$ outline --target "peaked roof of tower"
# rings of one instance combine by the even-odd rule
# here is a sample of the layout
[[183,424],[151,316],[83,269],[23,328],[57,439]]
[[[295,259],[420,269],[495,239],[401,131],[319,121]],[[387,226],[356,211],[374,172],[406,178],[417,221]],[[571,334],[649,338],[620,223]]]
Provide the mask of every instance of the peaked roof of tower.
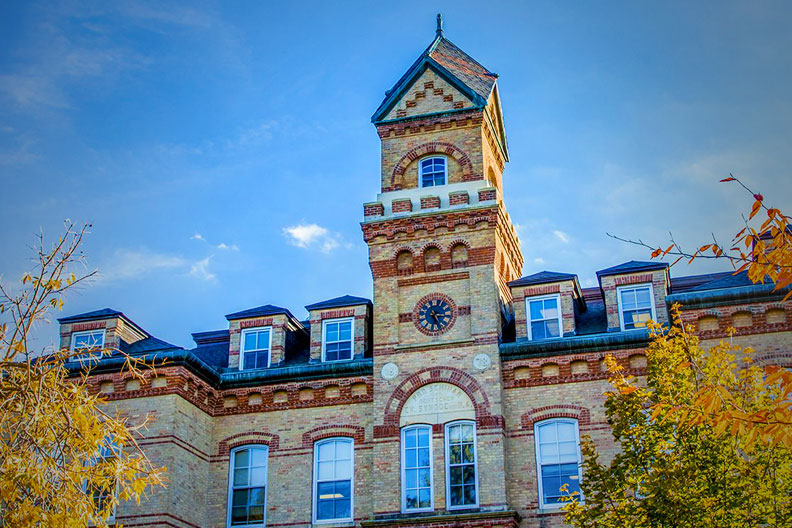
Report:
[[372,117],[372,122],[376,123],[381,122],[393,106],[399,101],[414,79],[429,67],[433,68],[450,83],[470,98],[477,108],[484,108],[496,82],[497,74],[491,72],[450,41],[444,37],[440,29],[432,42],[407,71],[386,94],[385,98]]

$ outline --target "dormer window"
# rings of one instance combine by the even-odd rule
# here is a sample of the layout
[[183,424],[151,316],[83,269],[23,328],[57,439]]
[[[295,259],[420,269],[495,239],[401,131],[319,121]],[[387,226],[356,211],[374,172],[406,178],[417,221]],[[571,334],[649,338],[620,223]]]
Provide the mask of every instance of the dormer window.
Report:
[[242,361],[240,363],[240,370],[268,368],[270,364],[271,334],[271,327],[260,327],[244,330],[242,331],[241,344]]
[[551,296],[531,297],[526,299],[527,324],[528,338],[532,340],[540,340],[561,337],[562,321],[562,317],[560,305],[560,295],[549,295]]
[[651,284],[643,284],[645,285],[619,287],[617,291],[621,329],[624,330],[630,330],[644,328],[649,319],[656,320],[654,301],[653,297]]
[[346,319],[332,319],[323,321],[322,361],[336,361],[351,360],[353,356],[354,332],[354,319],[348,318]]
[[80,353],[79,359],[85,359],[98,356],[91,353],[100,351],[104,346],[105,330],[91,330],[89,331],[74,332],[71,337],[71,351]]
[[447,162],[445,157],[439,156],[422,159],[420,162],[420,169],[419,167],[421,187],[430,187],[434,186],[445,185],[447,180]]

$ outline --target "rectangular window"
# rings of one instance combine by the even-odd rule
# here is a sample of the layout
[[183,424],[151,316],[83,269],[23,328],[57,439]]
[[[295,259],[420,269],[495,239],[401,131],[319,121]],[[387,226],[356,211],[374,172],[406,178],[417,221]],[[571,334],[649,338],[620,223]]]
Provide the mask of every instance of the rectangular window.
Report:
[[316,443],[314,453],[314,522],[341,522],[353,520],[353,475],[354,471],[353,456],[353,442],[349,439],[344,438],[326,440]]
[[[577,424],[576,420],[564,419],[542,421],[535,425],[535,434],[540,503],[540,507],[559,507],[564,504],[560,498],[565,495],[560,488],[566,483],[568,493],[580,492],[581,467]],[[578,494],[578,500],[583,499]]]
[[476,452],[475,425],[471,422],[454,422],[446,425],[445,432],[446,441],[447,485],[448,509],[456,509],[469,508],[478,506]]
[[532,340],[539,340],[562,337],[562,316],[560,306],[560,295],[553,295],[551,296],[526,298],[526,304],[528,331],[528,337]]
[[446,181],[446,159],[443,157],[433,157],[420,160],[420,175],[421,187],[425,187],[445,185]]
[[238,448],[231,452],[230,461],[230,473],[228,526],[262,527],[265,525],[266,503],[266,492],[268,467],[268,446],[248,446],[246,447]]
[[71,333],[71,351],[82,353],[74,357],[76,359],[86,359],[99,356],[101,351],[104,346],[105,330],[92,330]]
[[415,426],[402,429],[402,497],[403,511],[433,511],[432,474],[432,464],[431,441],[432,431],[431,426]]
[[271,328],[255,328],[243,331],[241,337],[241,346],[242,360],[240,363],[240,369],[242,370],[266,368],[269,367],[270,361],[271,335]]
[[622,330],[628,330],[644,328],[648,320],[655,318],[653,297],[651,285],[646,285],[623,287],[618,288],[618,299],[621,324]]
[[353,358],[354,335],[354,319],[336,319],[323,321],[323,338],[322,342],[323,356],[323,361],[334,361],[349,360]]
[[114,474],[112,465],[119,447],[109,437],[99,447],[97,454],[85,463],[96,470],[98,466],[107,469],[99,469],[91,480],[83,483],[83,491],[91,496],[94,506],[94,522],[104,518],[106,523],[113,524],[116,512],[116,508],[113,497],[117,490],[117,481],[112,475]]

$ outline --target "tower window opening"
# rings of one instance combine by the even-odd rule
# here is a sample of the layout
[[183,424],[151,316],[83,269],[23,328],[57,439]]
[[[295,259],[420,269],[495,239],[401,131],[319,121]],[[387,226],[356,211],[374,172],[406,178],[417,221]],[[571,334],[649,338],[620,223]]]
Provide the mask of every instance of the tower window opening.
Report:
[[447,180],[447,162],[445,157],[431,157],[420,160],[420,166],[419,170],[420,174],[421,187],[427,187],[445,185]]

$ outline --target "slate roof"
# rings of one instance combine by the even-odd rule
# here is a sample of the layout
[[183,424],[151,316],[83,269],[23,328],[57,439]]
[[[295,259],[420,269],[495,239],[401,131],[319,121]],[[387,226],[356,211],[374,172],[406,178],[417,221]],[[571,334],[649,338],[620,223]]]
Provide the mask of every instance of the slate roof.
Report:
[[406,72],[394,85],[390,90],[386,91],[384,99],[372,117],[372,122],[378,123],[398,101],[403,93],[410,85],[414,78],[421,74],[428,67],[432,67],[443,76],[448,77],[448,81],[471,99],[477,108],[485,107],[497,79],[497,74],[491,72],[446,38],[439,31],[436,37]]
[[351,306],[364,305],[362,304],[371,305],[372,303],[370,299],[347,295],[342,296],[305,306],[305,309],[309,311],[323,309]]
[[231,321],[232,320],[261,316],[285,314],[294,319],[294,317],[288,309],[268,304],[253,308],[225,315],[227,320]]
[[691,289],[691,291],[699,291],[737,287],[750,286],[754,284],[748,277],[747,271],[744,271],[737,274],[727,273],[723,276],[702,284],[696,287]]
[[108,308],[102,309],[57,319],[59,323],[63,324],[66,323],[70,323],[94,320],[104,318],[121,316],[125,315],[122,312]]
[[541,284],[566,280],[574,280],[577,276],[574,274],[560,272],[546,271],[541,271],[536,273],[517,279],[508,283],[508,286],[521,286],[537,284]]
[[663,262],[657,262],[635,261],[633,260],[608,268],[596,272],[598,278],[601,277],[624,273],[664,269],[668,268],[670,264]]
[[130,344],[122,343],[121,347],[123,351],[131,355],[163,350],[182,350],[182,347],[171,344],[157,338],[151,336]]

